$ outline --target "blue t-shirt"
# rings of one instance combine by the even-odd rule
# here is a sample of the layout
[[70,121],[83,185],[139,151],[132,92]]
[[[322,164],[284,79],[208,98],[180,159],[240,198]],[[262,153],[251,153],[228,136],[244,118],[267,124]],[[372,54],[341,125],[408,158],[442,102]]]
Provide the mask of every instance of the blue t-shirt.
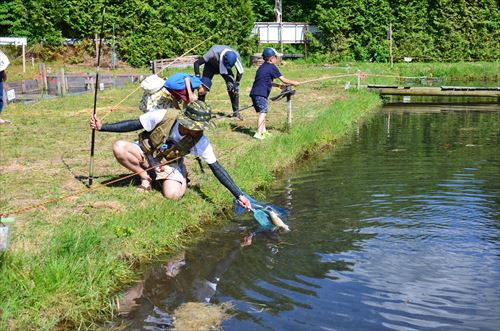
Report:
[[273,64],[266,62],[260,66],[256,73],[255,78],[250,94],[250,96],[262,96],[267,98],[271,92],[273,79],[281,77],[282,75],[277,67]]
[[167,89],[178,90],[182,90],[186,89],[186,85],[184,80],[187,76],[190,80],[192,89],[197,89],[199,88],[201,84],[201,80],[197,77],[186,73],[177,73],[168,77],[164,85]]

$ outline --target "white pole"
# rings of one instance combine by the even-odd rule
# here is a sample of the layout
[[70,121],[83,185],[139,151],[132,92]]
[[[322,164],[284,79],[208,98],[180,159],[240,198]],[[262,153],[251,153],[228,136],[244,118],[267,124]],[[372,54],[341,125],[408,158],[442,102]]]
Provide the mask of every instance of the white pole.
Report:
[[25,51],[25,46],[23,43],[22,47],[22,51],[23,63],[23,73],[26,73],[26,66]]

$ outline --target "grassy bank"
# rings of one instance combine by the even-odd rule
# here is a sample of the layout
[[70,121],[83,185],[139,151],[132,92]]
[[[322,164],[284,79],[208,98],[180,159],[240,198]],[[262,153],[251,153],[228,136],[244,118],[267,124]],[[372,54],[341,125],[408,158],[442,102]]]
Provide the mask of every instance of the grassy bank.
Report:
[[[158,191],[140,194],[129,180],[84,193],[85,187],[79,180],[88,176],[90,133],[87,123],[94,97],[90,94],[40,102],[30,105],[9,105],[3,117],[12,120],[13,124],[0,126],[0,164],[0,212],[15,212],[16,221],[12,227],[11,247],[8,253],[1,256],[1,274],[0,293],[2,327],[20,330],[86,327],[101,319],[111,318],[116,310],[116,300],[123,288],[137,278],[138,266],[151,261],[160,254],[174,252],[199,232],[207,222],[226,222],[232,215],[232,197],[209,172],[204,176],[192,160],[188,160],[191,184],[184,198],[176,202],[165,200]],[[257,116],[252,109],[244,110],[245,121],[217,118],[217,129],[208,133],[218,158],[242,189],[251,194],[258,194],[270,186],[280,170],[292,166],[302,158],[332,144],[373,111],[379,102],[379,96],[360,91],[344,91],[341,85],[346,81],[325,80],[299,86],[293,100],[294,118],[292,130],[286,131],[286,103],[282,101],[269,104],[268,128],[274,134],[271,139],[260,141],[253,139]],[[110,145],[118,139],[135,140],[137,133],[120,134],[97,133],[94,174],[98,183],[118,178],[128,173],[113,158]],[[132,85],[126,89],[102,92],[99,96],[99,113],[108,122],[134,118],[140,114],[137,107],[140,93],[134,94],[111,113],[109,107],[117,104],[136,87]],[[287,78],[304,81],[327,75],[342,74],[344,69],[336,67],[285,65],[281,69]],[[230,107],[222,80],[216,77],[213,90],[207,99],[216,112],[228,113]],[[245,73],[241,89],[241,107],[250,103],[248,96],[255,70],[250,69]],[[21,210],[69,194],[75,194],[67,199],[53,202],[39,209]]]

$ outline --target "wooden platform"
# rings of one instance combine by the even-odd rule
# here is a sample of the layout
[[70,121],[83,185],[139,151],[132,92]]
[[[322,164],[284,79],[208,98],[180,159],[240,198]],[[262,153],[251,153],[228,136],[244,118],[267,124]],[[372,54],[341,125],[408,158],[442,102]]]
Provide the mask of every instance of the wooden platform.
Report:
[[483,97],[495,97],[500,98],[500,87],[472,87],[452,86],[430,87],[413,87],[407,86],[385,85],[367,85],[368,90],[380,93],[382,95],[395,95],[418,96],[438,96]]

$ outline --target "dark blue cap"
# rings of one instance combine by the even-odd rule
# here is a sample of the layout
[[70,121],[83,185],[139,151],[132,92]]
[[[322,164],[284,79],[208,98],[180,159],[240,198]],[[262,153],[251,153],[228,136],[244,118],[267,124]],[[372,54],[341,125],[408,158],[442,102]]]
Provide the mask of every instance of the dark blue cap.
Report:
[[212,81],[207,77],[202,77],[201,79],[201,83],[209,92],[210,90],[212,85]]
[[223,63],[226,68],[227,69],[229,70],[233,67],[237,60],[237,56],[235,52],[231,51],[228,51],[224,54],[223,59]]
[[265,47],[263,51],[262,56],[264,59],[268,59],[273,56],[280,56],[281,54],[277,52],[274,48],[270,47]]

